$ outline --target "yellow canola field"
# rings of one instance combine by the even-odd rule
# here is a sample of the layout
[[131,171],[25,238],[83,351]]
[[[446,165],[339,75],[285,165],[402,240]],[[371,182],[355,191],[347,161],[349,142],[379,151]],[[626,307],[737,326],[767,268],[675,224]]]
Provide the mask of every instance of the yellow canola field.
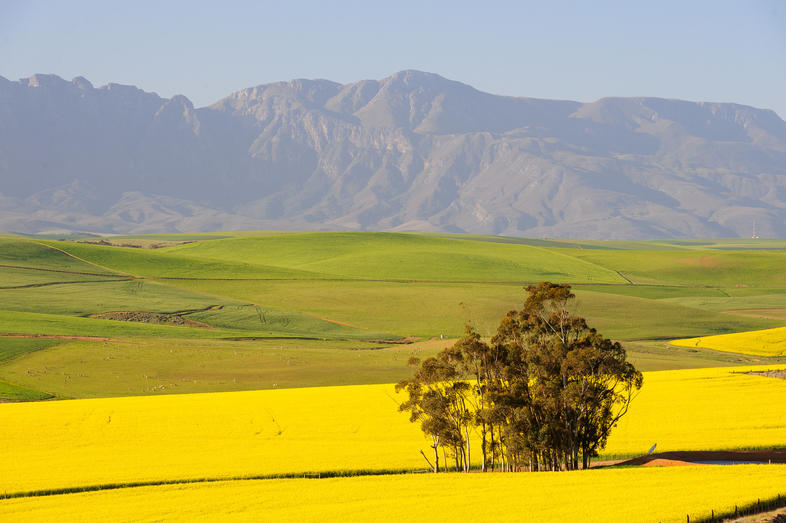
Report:
[[786,369],[786,365],[727,367],[650,372],[644,373],[644,384],[640,393],[634,400],[628,413],[613,430],[604,454],[645,453],[653,444],[657,444],[656,451],[687,450],[711,450],[786,446],[786,380],[745,373],[753,371]]
[[[336,470],[421,468],[425,463],[418,450],[429,450],[417,424],[410,424],[406,415],[398,412],[392,384],[223,393],[96,399],[32,403],[0,404],[0,493],[7,493],[113,483],[199,478],[216,478]],[[656,442],[658,451],[774,446],[786,444],[786,380],[741,374],[751,367],[682,370],[645,373],[644,388],[610,438],[606,454],[643,454]]]
[[242,392],[73,400],[54,402],[0,404],[0,456],[0,493],[111,483],[179,478],[228,477],[295,472],[352,469],[413,468],[422,466],[423,460],[418,451],[425,441],[419,428],[398,412],[392,384],[366,386],[323,387]]
[[786,465],[715,466],[603,469],[586,471],[506,474],[429,474],[321,479],[254,480],[136,488],[20,499],[0,500],[0,518],[4,521],[115,521],[132,519],[136,521],[160,520],[211,521],[232,520],[257,521],[486,521],[685,521],[688,514],[692,520],[721,512],[786,493]]
[[706,348],[721,351],[764,356],[781,356],[786,355],[786,327],[710,336],[690,338],[671,341],[670,343],[677,346]]

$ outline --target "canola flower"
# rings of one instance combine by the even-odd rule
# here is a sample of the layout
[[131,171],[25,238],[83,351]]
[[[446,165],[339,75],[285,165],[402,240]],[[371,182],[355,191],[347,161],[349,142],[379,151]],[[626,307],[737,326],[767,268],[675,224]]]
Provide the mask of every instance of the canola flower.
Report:
[[670,343],[677,346],[706,348],[720,351],[765,356],[782,356],[786,354],[786,327],[710,336],[674,340]]
[[[392,384],[239,392],[77,400],[33,403],[0,404],[0,453],[0,494],[104,484],[201,478],[224,478],[337,470],[412,469],[427,467],[418,450],[430,450],[418,426],[398,411]],[[786,445],[786,380],[743,374],[757,367],[743,367],[645,372],[644,387],[612,434],[604,454],[638,456],[657,443],[657,450],[703,450]]]
[[741,506],[784,493],[786,486],[786,465],[705,465],[684,467],[605,469],[569,472],[473,474],[420,474],[324,479],[256,480],[133,488],[76,494],[0,500],[0,518],[4,521],[166,520],[207,521],[235,520],[252,521],[399,521],[421,520],[438,521],[474,520],[483,521],[684,521],[689,514],[691,520],[733,510],[735,505]]

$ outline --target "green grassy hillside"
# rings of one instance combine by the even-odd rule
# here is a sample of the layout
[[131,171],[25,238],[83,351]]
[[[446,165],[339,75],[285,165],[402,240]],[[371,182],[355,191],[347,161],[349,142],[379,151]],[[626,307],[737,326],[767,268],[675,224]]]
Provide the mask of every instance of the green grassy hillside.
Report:
[[231,261],[239,259],[264,266],[273,266],[353,279],[456,281],[495,281],[518,282],[549,280],[571,282],[624,283],[614,271],[560,252],[547,250],[540,247],[450,238],[419,234],[367,233],[295,233],[261,237],[234,238],[192,243],[166,249],[190,258]]
[[[431,354],[462,334],[465,322],[472,322],[483,335],[492,335],[502,315],[523,303],[526,284],[547,280],[574,284],[575,309],[603,334],[624,341],[634,362],[646,370],[731,364],[752,361],[750,356],[667,346],[669,339],[780,327],[786,320],[786,242],[778,240],[615,242],[528,239],[442,234],[240,232],[191,235],[152,235],[108,238],[113,245],[0,237],[0,400],[157,393],[359,383],[394,381],[409,374],[405,362],[411,353]],[[403,346],[372,342],[395,338],[435,339],[425,344]],[[8,338],[9,333],[28,338]]]

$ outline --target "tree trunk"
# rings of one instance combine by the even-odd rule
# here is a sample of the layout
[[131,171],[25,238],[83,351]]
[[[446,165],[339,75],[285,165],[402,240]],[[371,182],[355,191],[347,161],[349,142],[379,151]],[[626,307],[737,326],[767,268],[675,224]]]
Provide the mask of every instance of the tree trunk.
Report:
[[470,439],[468,431],[468,427],[469,426],[465,425],[466,448],[465,465],[465,472],[469,472],[470,468],[470,456],[471,458],[470,449]]
[[490,466],[492,473],[495,468],[495,452],[496,452],[494,440],[494,429],[493,424],[489,424],[490,444]]
[[486,456],[487,452],[486,445],[486,425],[485,420],[482,424],[482,443],[481,441],[482,457],[481,468],[482,472],[486,472]]

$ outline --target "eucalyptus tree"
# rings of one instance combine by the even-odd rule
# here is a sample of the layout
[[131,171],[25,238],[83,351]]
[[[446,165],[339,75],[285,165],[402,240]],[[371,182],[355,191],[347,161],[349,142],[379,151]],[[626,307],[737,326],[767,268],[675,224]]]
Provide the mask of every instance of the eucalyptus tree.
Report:
[[527,289],[528,295],[521,310],[510,310],[501,321],[495,335],[488,344],[469,325],[461,339],[435,356],[422,361],[411,361],[417,368],[413,377],[398,384],[397,390],[407,390],[408,397],[399,409],[409,411],[411,421],[420,421],[422,430],[432,438],[434,453],[433,471],[439,471],[438,448],[448,449],[455,459],[457,469],[468,471],[471,458],[471,428],[479,431],[481,442],[481,466],[484,471],[497,465],[503,470],[551,470],[587,468],[591,458],[604,448],[611,430],[627,410],[642,382],[642,375],[626,358],[625,349],[618,343],[605,338],[589,327],[585,319],[570,313],[570,302],[575,298],[568,285],[545,282]]

